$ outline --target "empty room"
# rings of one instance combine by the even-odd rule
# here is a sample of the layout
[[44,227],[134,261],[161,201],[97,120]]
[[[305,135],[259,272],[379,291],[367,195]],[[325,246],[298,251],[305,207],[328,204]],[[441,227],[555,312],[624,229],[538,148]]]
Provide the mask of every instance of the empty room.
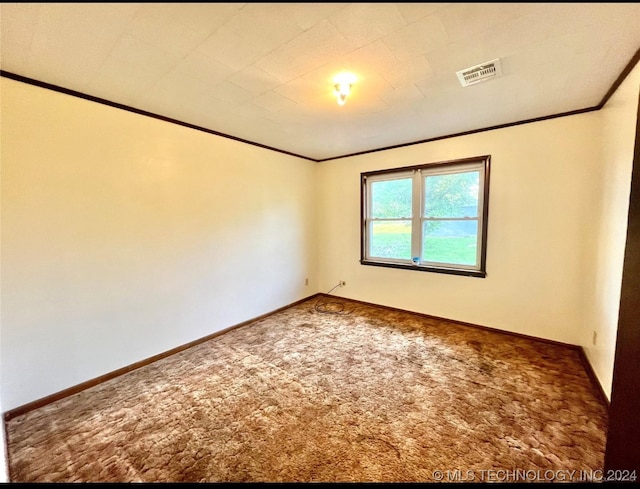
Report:
[[640,176],[640,3],[1,3],[0,12],[1,307],[0,312],[0,482],[636,482],[640,466]]

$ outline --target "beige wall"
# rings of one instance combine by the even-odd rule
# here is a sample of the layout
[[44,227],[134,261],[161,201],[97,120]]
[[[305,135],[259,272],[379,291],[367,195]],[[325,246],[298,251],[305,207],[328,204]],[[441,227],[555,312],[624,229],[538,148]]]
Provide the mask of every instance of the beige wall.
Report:
[[[584,335],[580,344],[584,346],[587,356],[607,394],[611,391],[625,245],[631,180],[640,79],[640,65],[633,70],[599,113],[601,118],[603,136],[596,185],[592,191],[597,207],[591,219],[592,239],[587,242],[590,254],[588,285],[584,299],[585,319]],[[595,331],[597,339],[595,345],[592,338]]]
[[[325,292],[340,280],[346,280],[347,286],[334,291],[346,297],[578,345],[582,339],[584,268],[585,260],[583,243],[590,236],[594,197],[591,192],[595,172],[599,164],[600,118],[596,111],[584,114],[560,118],[320,163],[319,182],[320,289]],[[486,279],[360,265],[360,172],[476,156],[491,154],[491,165]]]
[[313,162],[2,78],[2,150],[2,264],[2,408],[10,409],[284,306],[316,292],[315,187],[316,166]]

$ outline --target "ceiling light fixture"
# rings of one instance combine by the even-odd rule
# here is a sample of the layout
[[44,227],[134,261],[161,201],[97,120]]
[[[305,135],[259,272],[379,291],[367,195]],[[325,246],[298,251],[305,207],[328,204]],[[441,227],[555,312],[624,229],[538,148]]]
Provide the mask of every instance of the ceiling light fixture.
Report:
[[350,73],[342,73],[334,77],[334,82],[335,94],[337,98],[338,105],[343,106],[346,102],[347,97],[351,94],[351,90],[352,86],[355,81],[355,76]]
[[347,96],[350,95],[351,88],[351,84],[343,82],[335,84],[335,90],[337,98],[338,105],[344,105],[346,101]]

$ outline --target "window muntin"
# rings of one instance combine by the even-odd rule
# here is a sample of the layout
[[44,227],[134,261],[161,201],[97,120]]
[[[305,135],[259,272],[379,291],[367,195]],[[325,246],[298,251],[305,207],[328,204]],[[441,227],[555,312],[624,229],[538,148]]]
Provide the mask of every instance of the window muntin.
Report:
[[361,264],[378,265],[485,277],[486,238],[488,205],[488,190],[489,156],[479,157],[400,169],[362,173],[363,213]]

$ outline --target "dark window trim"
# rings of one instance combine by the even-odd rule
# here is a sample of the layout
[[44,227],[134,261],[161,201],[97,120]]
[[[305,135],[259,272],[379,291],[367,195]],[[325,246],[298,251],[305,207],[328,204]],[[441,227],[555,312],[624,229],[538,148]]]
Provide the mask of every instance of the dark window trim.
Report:
[[427,272],[431,272],[448,274],[483,278],[486,277],[486,271],[482,270],[475,270],[455,269],[443,267],[435,267],[421,266],[407,265],[392,263],[369,261],[361,258],[360,262],[362,265],[366,265],[390,268]]
[[[488,236],[488,222],[490,167],[491,155],[486,155],[431,163],[365,172],[361,173],[360,182],[361,186],[360,215],[360,261],[362,265],[401,269],[407,270],[439,273],[486,278],[486,253]],[[411,264],[392,263],[366,260],[366,216],[367,188],[366,181],[368,177],[387,174],[391,174],[406,171],[419,170],[436,167],[459,165],[467,163],[480,163],[484,165],[484,177],[482,223],[480,261],[479,270],[472,270],[460,268],[425,266],[418,266]]]

